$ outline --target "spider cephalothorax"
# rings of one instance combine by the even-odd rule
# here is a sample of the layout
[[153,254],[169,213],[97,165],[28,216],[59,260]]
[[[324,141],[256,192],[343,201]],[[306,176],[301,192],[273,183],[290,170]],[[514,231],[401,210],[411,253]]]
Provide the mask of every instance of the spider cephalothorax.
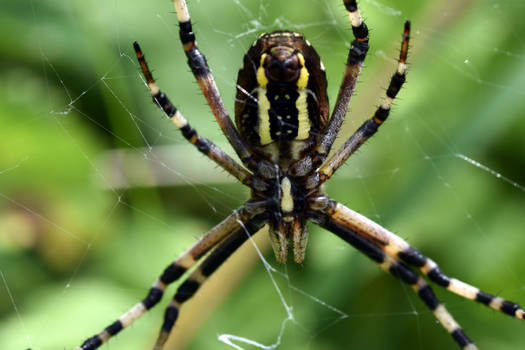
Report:
[[262,193],[252,193],[252,198],[257,199],[261,199],[265,204],[268,217],[268,222],[270,238],[276,259],[280,263],[285,263],[287,259],[289,246],[293,247],[294,260],[299,263],[304,260],[306,245],[308,236],[306,222],[307,199],[306,190],[303,180],[292,177],[281,169],[273,187],[269,186],[268,190]]
[[293,246],[294,261],[300,262],[304,259],[307,237],[306,222],[310,221],[332,232],[374,261],[381,268],[412,287],[458,345],[465,350],[477,349],[448,311],[439,301],[422,275],[431,281],[462,297],[477,301],[516,318],[525,319],[525,313],[518,304],[500,298],[444,274],[433,260],[426,257],[401,238],[369,219],[323,194],[320,187],[365,141],[375,134],[388,117],[393,102],[405,81],[410,25],[405,21],[398,66],[390,81],[385,97],[373,116],[363,123],[329,159],[329,154],[343,122],[364,60],[368,51],[368,30],[360,14],[355,0],[343,0],[354,34],[338,95],[330,118],[324,69],[319,56],[300,33],[281,31],[261,35],[246,53],[238,76],[235,109],[236,128],[227,112],[205,58],[197,47],[185,0],[173,0],[180,25],[180,36],[189,65],[221,129],[241,161],[241,165],[218,147],[197,133],[155,83],[138,43],[134,43],[135,51],[154,101],[180,130],[185,138],[219,166],[251,189],[249,200],[206,234],[168,266],[150,289],[146,297],[104,330],[85,341],[79,350],[94,350],[159,302],[167,286],[188,273],[166,309],[163,325],[154,349],[162,349],[185,301],[192,297],[208,277],[251,236],[265,226],[269,227],[271,241],[277,260],[283,264],[287,259],[289,243]]

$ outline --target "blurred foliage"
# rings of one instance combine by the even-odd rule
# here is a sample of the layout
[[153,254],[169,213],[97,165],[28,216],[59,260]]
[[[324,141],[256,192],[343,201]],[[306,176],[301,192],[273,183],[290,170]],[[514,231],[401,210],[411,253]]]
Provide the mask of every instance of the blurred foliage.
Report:
[[[155,178],[155,147],[186,142],[150,101],[131,48],[131,42],[139,40],[160,84],[200,132],[230,152],[188,69],[179,42],[175,16],[168,0],[147,2],[27,0],[0,3],[0,134],[0,349],[70,349],[101,329],[141,298],[162,269],[197,238],[241,204],[248,194],[238,183],[209,183],[184,169],[209,164],[195,151],[184,154],[184,164],[168,170],[179,185],[112,188],[113,175],[100,162],[105,152],[122,147],[140,160],[128,175]],[[402,236],[440,263],[444,271],[485,289],[525,304],[524,224],[525,190],[458,157],[463,154],[524,186],[525,182],[525,41],[524,2],[516,0],[364,1],[359,2],[371,31],[371,47],[339,144],[374,110],[394,68],[404,18],[411,18],[413,25],[408,81],[387,124],[325,187],[329,194]],[[313,226],[305,264],[275,267],[289,278],[276,277],[286,300],[293,308],[294,320],[288,323],[279,349],[448,349],[456,346],[413,292],[335,237]],[[246,49],[260,32],[283,28],[302,31],[320,53],[329,76],[329,95],[334,102],[351,37],[342,1],[190,1],[189,6],[200,47],[207,56],[227,106],[232,112],[236,73]],[[230,332],[267,344],[275,342],[286,312],[253,246],[247,245],[183,309],[168,349],[226,349],[216,335]],[[524,347],[524,324],[435,288],[438,295],[481,349],[518,349]],[[171,288],[163,303],[104,347],[114,349],[144,349],[153,344]],[[335,323],[340,315],[296,290],[309,294],[349,315]],[[268,262],[276,266],[272,253],[265,249]],[[265,248],[266,238],[262,232],[259,243]]]

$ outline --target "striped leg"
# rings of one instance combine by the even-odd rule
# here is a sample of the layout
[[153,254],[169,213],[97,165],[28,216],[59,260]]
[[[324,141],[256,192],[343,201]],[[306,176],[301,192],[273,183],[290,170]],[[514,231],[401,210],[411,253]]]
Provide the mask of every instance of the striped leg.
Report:
[[194,33],[192,27],[189,14],[185,0],[173,0],[179,23],[180,31],[180,38],[186,55],[188,59],[188,64],[192,71],[202,92],[206,99],[221,129],[243,163],[250,169],[256,170],[256,163],[246,146],[243,142],[234,126],[223,102],[213,77],[208,66],[205,56],[201,53],[197,46]]
[[323,165],[319,171],[320,181],[324,182],[331,177],[336,170],[367,140],[376,133],[379,127],[388,117],[393,101],[400,90],[405,81],[406,75],[406,61],[408,49],[410,26],[410,22],[405,22],[398,66],[396,71],[391,80],[382,103],[377,109],[373,117],[362,124],[360,128],[356,131],[334,155]]
[[449,291],[464,298],[476,301],[488,306],[495,310],[499,311],[514,317],[525,320],[525,312],[518,304],[484,292],[475,287],[465,283],[457,279],[449,277],[443,273],[435,262],[422,254],[416,249],[412,247],[403,239],[362,215],[332,200],[324,201],[323,212],[329,215],[334,222],[351,230],[363,238],[371,242],[381,249],[385,254],[397,260],[400,260],[409,265],[417,268],[433,282],[445,288]]
[[239,221],[246,222],[249,218],[242,208],[241,210],[229,216],[203,236],[185,252],[166,268],[160,277],[154,283],[150,289],[148,295],[140,302],[135,305],[118,319],[99,333],[86,340],[82,345],[74,350],[92,350],[97,348],[123,329],[131,324],[160,301],[167,286],[179,278],[190,268],[195,265],[198,260],[211,249],[241,227]]
[[203,138],[191,127],[183,116],[171,102],[167,96],[159,89],[148,66],[144,56],[138,43],[134,41],[133,45],[148,87],[153,97],[153,101],[159,106],[179,129],[187,140],[195,146],[202,153],[212,160],[222,168],[246,185],[250,185],[251,174],[247,171],[234,160],[212,142],[207,139]]
[[265,222],[256,218],[247,222],[228,238],[215,248],[196,270],[182,283],[165,311],[164,321],[155,345],[153,350],[162,350],[176,321],[181,305],[192,297],[203,283],[215,272],[217,268],[243,244],[247,240],[249,236],[255,234],[263,226]]
[[349,103],[357,82],[362,66],[364,60],[367,54],[369,47],[368,29],[361,16],[355,0],[344,0],[344,4],[348,14],[355,40],[351,44],[345,70],[329,124],[319,144],[316,149],[316,154],[313,159],[314,165],[320,166],[329,153],[337,135],[342,123],[345,118]]
[[335,234],[350,244],[380,265],[381,268],[412,287],[425,304],[433,313],[440,323],[456,342],[463,350],[476,350],[477,348],[467,336],[452,316],[440,302],[436,297],[430,286],[420,277],[411,270],[407,265],[388,255],[384,251],[377,243],[371,241],[350,229],[339,221],[329,215],[321,214],[319,215],[314,215],[314,220],[323,227]]

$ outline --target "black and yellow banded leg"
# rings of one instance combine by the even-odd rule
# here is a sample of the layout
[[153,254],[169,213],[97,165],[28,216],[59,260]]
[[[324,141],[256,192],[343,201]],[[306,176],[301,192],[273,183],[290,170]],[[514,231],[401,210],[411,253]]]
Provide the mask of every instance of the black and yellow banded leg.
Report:
[[444,274],[433,260],[423,255],[415,248],[409,246],[403,250],[398,252],[397,256],[403,261],[410,265],[418,268],[433,282],[453,293],[468,299],[479,302],[495,310],[519,319],[525,320],[525,312],[519,304],[485,292],[478,288]]
[[395,259],[417,268],[433,282],[451,292],[464,298],[479,302],[496,310],[519,319],[525,320],[525,312],[519,304],[495,296],[459,280],[448,276],[443,273],[435,262],[422,254],[416,249],[412,247],[403,239],[362,215],[332,200],[328,200],[326,206],[322,211],[330,216],[333,221],[355,232],[363,238],[375,244],[387,255]]
[[202,153],[212,160],[221,167],[244,184],[249,186],[251,182],[251,174],[212,142],[207,139],[202,137],[189,125],[187,121],[180,112],[171,102],[167,96],[159,89],[146,62],[145,57],[138,43],[134,41],[133,46],[142,71],[145,77],[147,85],[152,95],[154,102],[164,111],[166,115],[176,126],[182,133],[184,137]]
[[184,51],[188,59],[188,64],[194,75],[200,88],[208,103],[221,129],[241,160],[249,169],[256,170],[256,163],[251,154],[236,130],[223,102],[204,55],[198,49],[189,14],[185,0],[174,0],[174,4],[179,24],[179,32]]
[[449,333],[462,349],[467,350],[476,350],[477,348],[467,336],[453,317],[444,306],[436,297],[432,289],[421,277],[416,274],[406,265],[390,257],[387,257],[384,262],[379,265],[384,270],[390,273],[412,287],[412,288],[418,295],[432,312],[436,318],[445,329]]
[[94,350],[107,341],[113,336],[131,324],[159,302],[162,297],[167,286],[175,281],[179,278],[189,269],[196,264],[201,257],[226,238],[239,230],[242,226],[239,222],[247,222],[251,217],[247,216],[242,208],[228,217],[209,231],[165,269],[161,276],[154,282],[147,295],[142,301],[136,304],[114,322],[99,333],[89,338],[79,347],[75,350]]
[[408,266],[394,258],[386,254],[379,246],[335,220],[329,215],[318,213],[312,217],[318,224],[341,238],[353,246],[378,264],[384,270],[405,283],[411,286],[423,302],[432,312],[444,328],[452,337],[457,344],[464,350],[477,350],[477,348],[467,336],[452,316],[440,302],[436,297],[430,286],[419,276],[412,271]]
[[356,0],[344,0],[344,4],[348,14],[355,40],[351,44],[344,73],[338,94],[328,126],[319,144],[316,148],[316,154],[314,155],[313,162],[315,166],[320,166],[327,156],[335,140],[346,115],[350,100],[355,88],[359,75],[361,71],[363,62],[367,54],[369,47],[369,37],[368,29],[362,18],[357,5]]
[[376,133],[380,125],[387,119],[394,100],[405,81],[406,77],[406,62],[408,50],[410,27],[410,22],[406,21],[404,28],[398,65],[397,69],[392,77],[384,98],[381,104],[377,109],[373,117],[363,123],[359,128],[332,157],[323,165],[319,171],[320,182],[324,182],[330,178],[333,174],[362,144]]
[[218,267],[240,247],[250,236],[258,232],[264,225],[266,221],[256,218],[246,222],[246,223],[235,231],[231,236],[227,238],[217,246],[178,288],[172,300],[165,311],[164,320],[158,337],[153,350],[162,350],[177,319],[180,308],[187,300],[193,297],[202,284],[216,271]]

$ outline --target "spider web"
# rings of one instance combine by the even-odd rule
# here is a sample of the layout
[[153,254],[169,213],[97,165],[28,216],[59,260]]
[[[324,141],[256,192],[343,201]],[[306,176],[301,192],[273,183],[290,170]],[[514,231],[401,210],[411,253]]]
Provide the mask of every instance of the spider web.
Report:
[[[1,291],[0,349],[70,349],[106,326],[141,298],[162,269],[206,231],[242,204],[248,193],[188,144],[151,102],[129,43],[139,41],[159,83],[198,132],[231,153],[186,65],[178,37],[176,19],[169,1],[148,2],[32,0],[1,5],[3,56],[0,108],[3,154],[0,158],[0,277]],[[525,205],[524,149],[525,27],[519,15],[525,8],[521,1],[438,1],[409,5],[402,1],[363,0],[359,3],[371,32],[372,46],[337,147],[374,111],[394,70],[403,19],[410,18],[414,24],[407,82],[385,127],[326,184],[327,194],[392,230],[438,262],[446,273],[519,303],[525,304],[523,209]],[[183,308],[166,349],[234,348],[239,349],[397,349],[444,349],[455,345],[409,287],[381,272],[376,265],[331,234],[310,225],[310,240],[304,265],[276,266],[264,231],[255,236],[219,270]],[[351,36],[343,5],[336,0],[297,2],[230,0],[221,2],[199,0],[188,3],[200,47],[207,56],[229,112],[233,110],[236,74],[246,49],[261,32],[282,29],[302,31],[320,54],[327,69],[332,104],[336,95]],[[435,287],[438,296],[481,349],[518,349],[524,340],[522,323],[449,294]],[[166,301],[176,289],[170,288],[162,303],[105,346],[114,349],[148,348],[154,343]]]

